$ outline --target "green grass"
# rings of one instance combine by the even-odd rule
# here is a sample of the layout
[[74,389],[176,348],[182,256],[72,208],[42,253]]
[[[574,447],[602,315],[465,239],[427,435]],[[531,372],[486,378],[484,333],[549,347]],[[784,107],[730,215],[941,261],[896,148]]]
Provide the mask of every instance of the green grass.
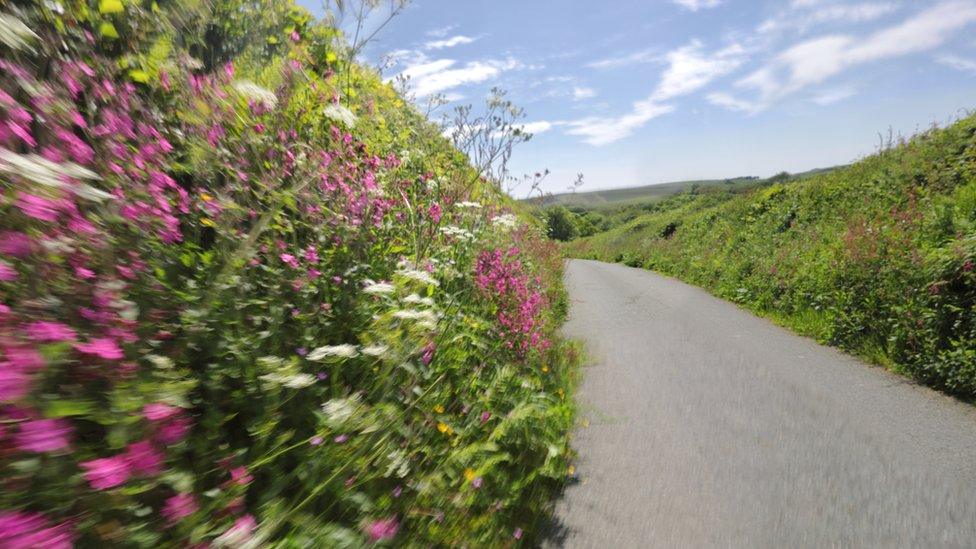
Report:
[[934,129],[849,166],[781,183],[763,182],[745,190],[706,189],[694,195],[685,193],[641,207],[629,207],[627,216],[610,217],[605,231],[566,244],[568,255],[619,262],[651,269],[682,279],[769,317],[805,335],[842,348],[954,395],[976,397],[976,133],[976,117],[967,117],[944,129]]

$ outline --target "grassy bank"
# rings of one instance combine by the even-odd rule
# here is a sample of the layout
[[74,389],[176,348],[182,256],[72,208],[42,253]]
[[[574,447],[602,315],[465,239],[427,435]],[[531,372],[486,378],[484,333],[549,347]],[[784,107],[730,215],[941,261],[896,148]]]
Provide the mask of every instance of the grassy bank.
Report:
[[714,191],[680,195],[647,207],[647,211],[595,235],[570,242],[565,249],[571,256],[620,262],[658,271],[703,287],[717,295],[739,303],[821,341],[852,351],[943,391],[966,398],[976,397],[976,138],[976,117],[968,117],[944,129],[933,129],[847,167],[795,181],[760,185],[746,192]]

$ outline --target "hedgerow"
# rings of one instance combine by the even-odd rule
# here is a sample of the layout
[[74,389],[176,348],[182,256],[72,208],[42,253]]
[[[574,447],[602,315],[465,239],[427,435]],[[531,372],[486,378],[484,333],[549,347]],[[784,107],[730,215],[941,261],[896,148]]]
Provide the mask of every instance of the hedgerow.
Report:
[[281,546],[294,547],[501,545],[532,542],[540,533],[549,498],[566,476],[575,350],[553,335],[565,309],[558,250],[429,123],[368,69],[354,63],[341,33],[285,0],[192,2],[188,1],[77,0],[9,3],[0,16],[0,358],[0,527],[3,547]]
[[569,254],[624,262],[676,276],[779,320],[822,341],[851,350],[941,390],[969,399],[976,397],[976,117],[969,116],[945,128],[930,130],[847,167],[793,182],[761,186],[747,193],[725,192],[684,195],[655,205],[655,211],[607,232],[568,244]]

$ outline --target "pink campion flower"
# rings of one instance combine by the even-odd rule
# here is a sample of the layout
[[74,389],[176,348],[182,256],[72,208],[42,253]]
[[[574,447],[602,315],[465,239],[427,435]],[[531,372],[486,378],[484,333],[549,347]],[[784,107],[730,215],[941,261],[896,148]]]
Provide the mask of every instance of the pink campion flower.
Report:
[[0,234],[0,253],[19,258],[23,258],[29,256],[31,252],[32,241],[30,237],[21,232],[15,231],[5,231]]
[[188,433],[191,427],[190,420],[183,416],[179,416],[165,423],[160,429],[158,435],[158,440],[164,444],[173,444],[182,440]]
[[340,444],[342,444],[347,441],[349,437],[345,434],[342,434],[337,436],[333,439],[335,443]]
[[0,260],[0,281],[5,282],[16,280],[18,277],[18,272],[5,263]]
[[429,206],[428,211],[428,215],[434,223],[438,223],[440,221],[442,214],[442,210],[440,205],[436,201]]
[[69,424],[62,420],[56,419],[38,419],[24,422],[20,424],[16,440],[18,448],[24,451],[39,453],[51,452],[69,447],[71,431]]
[[144,417],[150,421],[164,421],[173,418],[180,414],[182,410],[180,408],[160,402],[157,402],[144,405],[143,410]]
[[299,264],[296,258],[290,254],[284,253],[279,255],[279,259],[284,263],[290,267],[295,269],[299,268]]
[[52,549],[70,549],[73,545],[73,534],[70,527],[66,524],[52,525],[42,514],[12,511],[0,511],[0,532],[3,536],[0,545],[5,549],[33,549],[37,548]]
[[135,473],[147,476],[153,476],[162,472],[162,467],[164,460],[162,453],[155,449],[149,440],[145,440],[129,444],[126,450],[125,457],[128,462],[130,469]]
[[220,547],[240,547],[250,540],[258,524],[252,515],[248,514],[237,519],[233,525],[226,531],[214,540],[214,545]]
[[231,477],[233,483],[244,486],[249,484],[254,480],[245,466],[240,466],[230,470]]
[[422,361],[425,366],[429,365],[433,359],[436,348],[435,342],[429,342],[423,349],[422,357]]
[[491,416],[490,412],[486,411],[481,414],[480,419],[481,423],[483,424],[487,422],[490,418]]
[[96,338],[88,342],[75,344],[75,349],[82,353],[90,355],[94,355],[107,360],[120,360],[124,358],[124,354],[122,350],[114,340],[110,338]]
[[74,341],[78,338],[75,331],[69,327],[59,322],[43,321],[36,321],[30,323],[25,327],[25,331],[29,339],[39,342],[55,342]]
[[523,530],[520,528],[516,528],[513,533],[513,536],[516,540],[520,540],[523,536]]
[[171,497],[166,500],[162,513],[170,525],[175,524],[198,510],[198,506],[192,494],[181,493]]
[[320,260],[316,248],[313,246],[309,246],[304,252],[304,256],[305,260],[311,263],[316,263]]
[[130,478],[131,474],[129,463],[124,455],[119,455],[107,458],[101,458],[80,463],[80,466],[85,470],[84,477],[94,489],[103,490],[119,486],[123,484]]
[[33,347],[13,345],[11,346],[2,346],[3,356],[7,357],[5,362],[0,362],[6,370],[8,368],[13,370],[27,372],[43,369],[46,363],[42,355]]
[[399,525],[395,517],[389,517],[389,518],[377,520],[368,523],[364,529],[364,533],[374,542],[389,540],[396,536],[399,529]]
[[474,489],[479,489],[483,484],[483,478],[481,477],[477,477],[473,479],[471,484]]
[[310,280],[314,280],[318,278],[322,274],[319,270],[312,268],[307,271],[307,275]]
[[0,402],[7,402],[19,400],[26,395],[30,387],[30,378],[25,372],[8,367],[8,363],[0,363]]

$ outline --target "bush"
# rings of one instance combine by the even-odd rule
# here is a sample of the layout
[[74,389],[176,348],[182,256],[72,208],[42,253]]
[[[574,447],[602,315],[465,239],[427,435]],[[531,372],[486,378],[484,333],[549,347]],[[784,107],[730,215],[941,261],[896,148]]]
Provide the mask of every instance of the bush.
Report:
[[350,54],[339,33],[288,2],[145,3],[102,0],[90,3],[25,3],[11,6],[0,72],[0,419],[0,527],[14,546],[312,546],[501,544],[518,528],[533,541],[550,496],[566,476],[575,350],[553,337],[560,318],[547,305],[562,302],[558,253],[538,229],[524,222],[496,186],[482,180],[433,127],[368,70],[343,61]]

